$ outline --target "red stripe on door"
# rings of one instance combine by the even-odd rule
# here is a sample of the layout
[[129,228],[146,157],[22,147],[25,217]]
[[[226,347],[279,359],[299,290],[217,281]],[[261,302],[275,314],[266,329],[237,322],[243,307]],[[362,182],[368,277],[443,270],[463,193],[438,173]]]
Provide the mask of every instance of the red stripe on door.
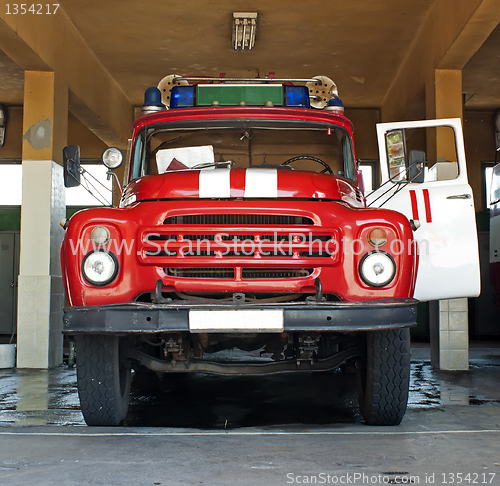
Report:
[[428,189],[423,189],[423,193],[425,208],[426,217],[426,221],[427,223],[431,223],[432,222],[432,218],[430,202],[430,197]]
[[411,201],[412,214],[413,220],[419,220],[418,207],[416,194],[415,190],[410,190],[409,193]]

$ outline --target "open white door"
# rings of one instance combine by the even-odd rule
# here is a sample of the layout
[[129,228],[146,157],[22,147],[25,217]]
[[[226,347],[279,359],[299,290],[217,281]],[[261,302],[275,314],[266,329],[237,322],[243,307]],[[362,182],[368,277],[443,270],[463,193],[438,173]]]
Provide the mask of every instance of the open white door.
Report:
[[[389,208],[404,214],[409,220],[413,220],[418,228],[414,233],[419,249],[419,264],[414,297],[422,301],[478,296],[480,292],[480,277],[477,235],[473,197],[467,178],[464,144],[460,118],[411,122],[386,123],[377,125],[382,185],[367,197],[367,206]],[[423,161],[428,140],[436,140],[436,130],[441,130],[439,143],[445,143],[436,152],[447,154],[436,160],[429,160],[427,168]]]

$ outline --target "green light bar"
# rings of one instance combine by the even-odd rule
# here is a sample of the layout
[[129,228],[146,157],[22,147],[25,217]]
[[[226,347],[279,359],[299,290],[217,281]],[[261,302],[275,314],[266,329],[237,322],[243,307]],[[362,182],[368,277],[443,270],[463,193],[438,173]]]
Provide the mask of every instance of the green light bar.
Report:
[[215,85],[204,85],[202,84],[197,86],[197,106],[211,106],[215,100],[222,106],[236,106],[243,101],[250,106],[264,106],[268,101],[272,102],[275,106],[283,106],[283,85],[276,85],[234,84],[223,85],[219,84]]

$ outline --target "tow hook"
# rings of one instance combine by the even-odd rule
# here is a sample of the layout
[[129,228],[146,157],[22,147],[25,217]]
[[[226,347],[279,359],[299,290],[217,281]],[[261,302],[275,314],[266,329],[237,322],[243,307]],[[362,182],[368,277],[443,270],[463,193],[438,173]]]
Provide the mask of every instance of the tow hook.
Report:
[[319,277],[315,279],[316,294],[314,296],[310,296],[306,298],[306,301],[311,302],[322,302],[326,300],[323,296],[323,292],[322,285],[320,278]]
[[153,299],[153,303],[158,304],[169,303],[173,300],[169,298],[164,298],[162,294],[163,283],[161,279],[158,279],[155,286],[155,290]]

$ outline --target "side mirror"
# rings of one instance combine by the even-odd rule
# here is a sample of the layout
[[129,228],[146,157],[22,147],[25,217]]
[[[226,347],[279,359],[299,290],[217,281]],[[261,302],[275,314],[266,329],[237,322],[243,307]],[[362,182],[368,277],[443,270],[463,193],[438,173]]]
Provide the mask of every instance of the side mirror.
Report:
[[66,188],[76,187],[80,185],[80,174],[81,176],[80,167],[80,149],[78,145],[73,145],[63,148],[64,184]]
[[426,155],[424,151],[416,150],[411,150],[409,154],[408,177],[408,181],[414,183],[423,183],[425,179],[425,175]]

